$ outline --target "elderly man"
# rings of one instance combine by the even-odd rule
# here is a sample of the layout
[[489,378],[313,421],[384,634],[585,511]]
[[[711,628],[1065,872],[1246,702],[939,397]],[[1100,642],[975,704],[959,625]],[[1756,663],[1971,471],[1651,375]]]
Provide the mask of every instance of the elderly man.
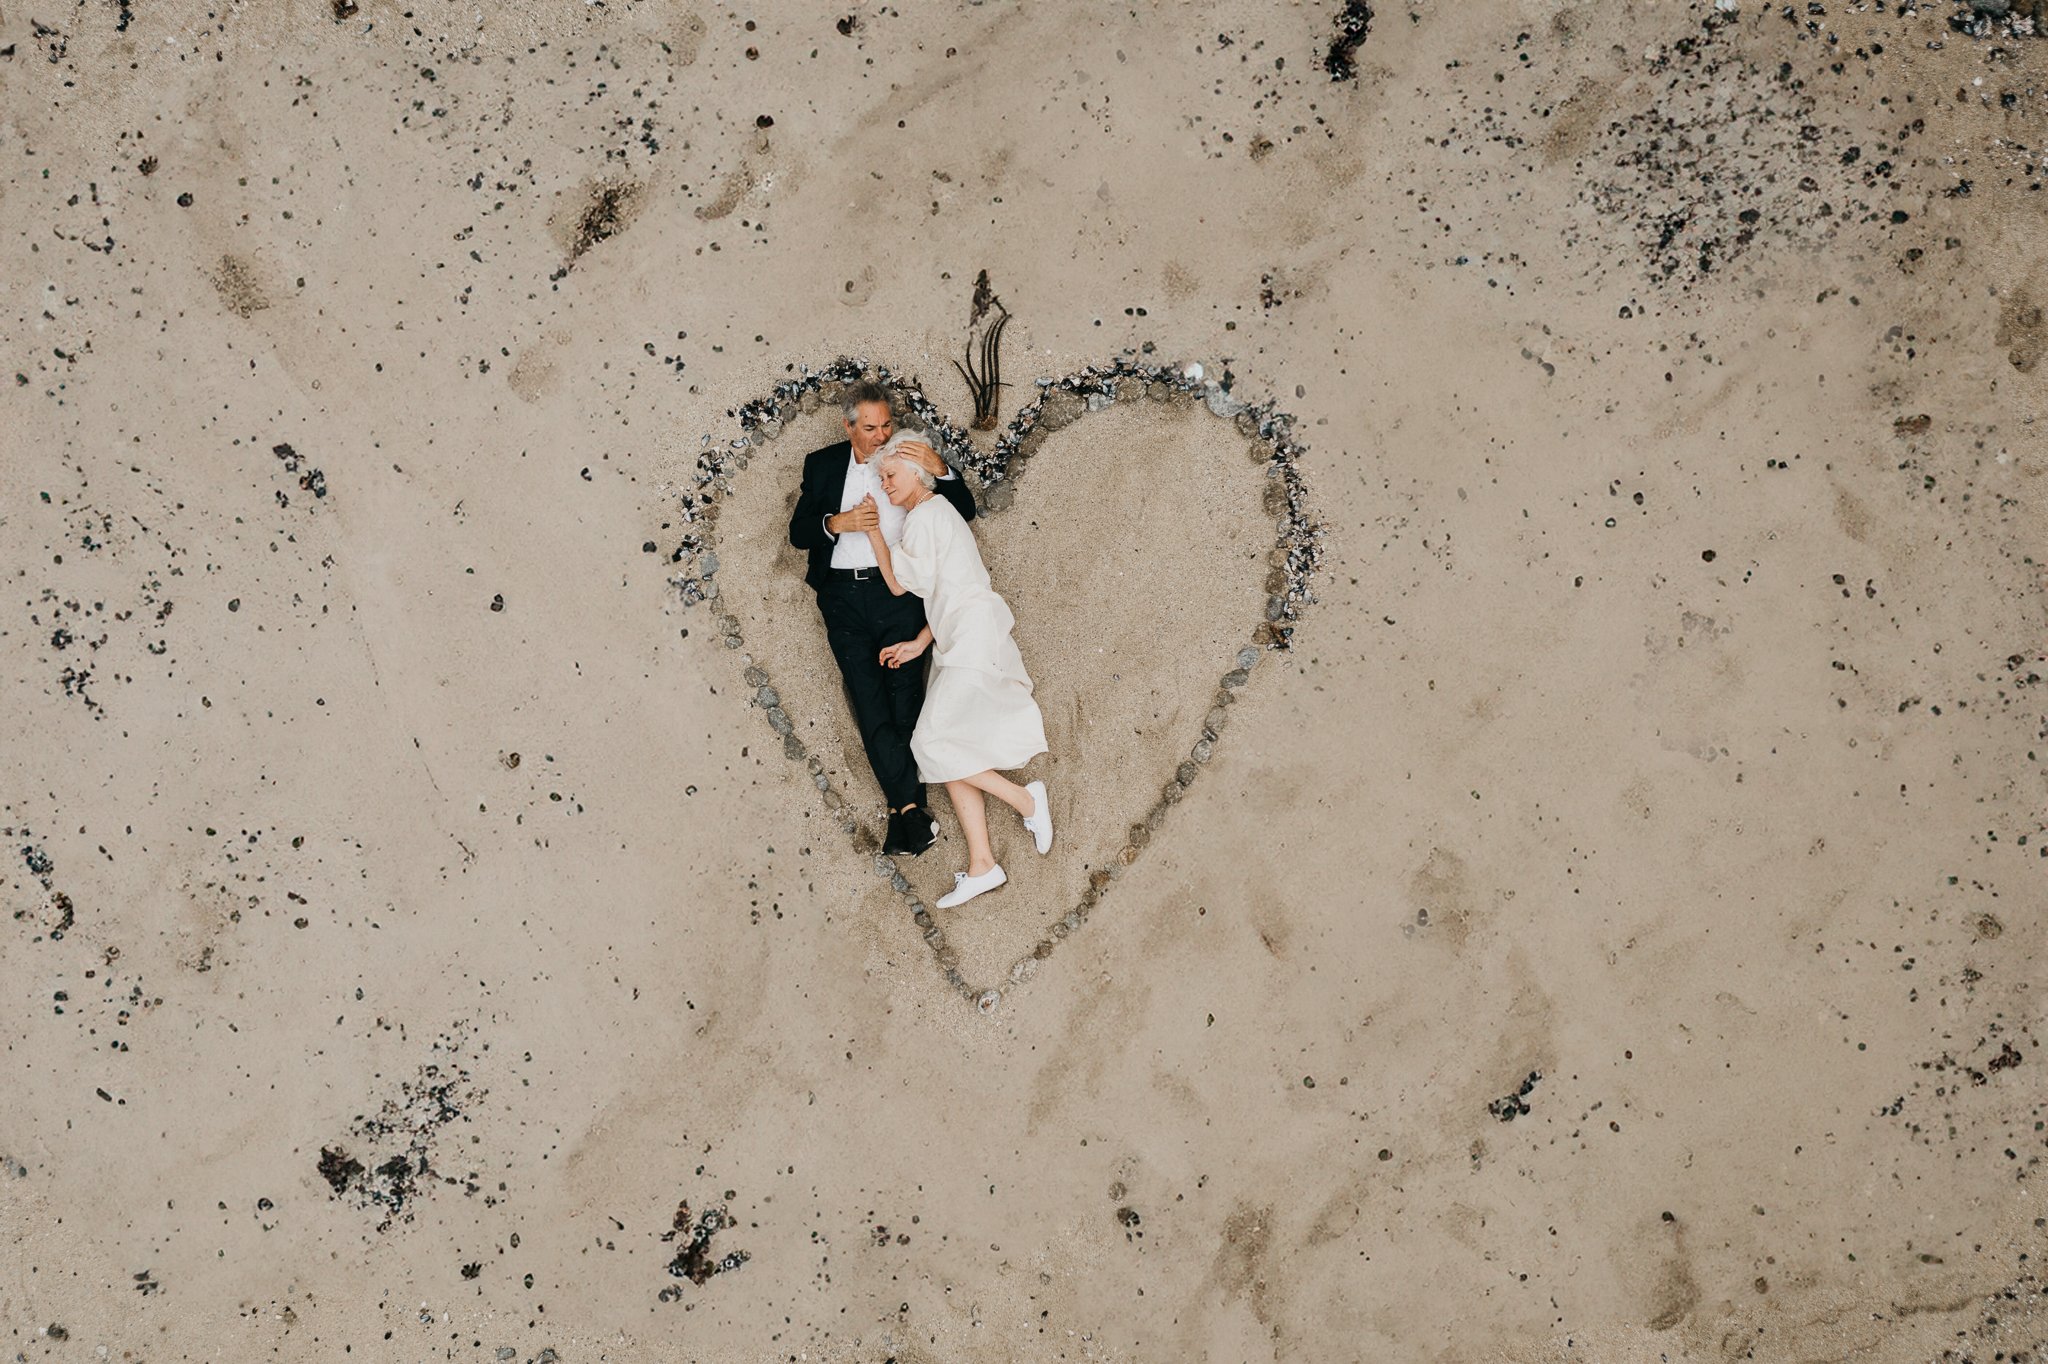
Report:
[[[913,594],[892,595],[880,574],[867,531],[879,527],[887,544],[895,544],[905,515],[884,496],[869,459],[894,433],[889,393],[877,383],[862,383],[849,390],[841,407],[847,438],[808,454],[789,530],[790,544],[809,553],[806,581],[814,591],[871,767],[890,810],[885,853],[918,855],[930,848],[939,828],[927,811],[909,741],[923,703],[926,665],[921,661],[899,668],[884,668],[880,656],[884,648],[915,638],[926,624],[921,600]],[[936,479],[935,488],[969,521],[977,514],[970,490],[934,452],[918,460]]]

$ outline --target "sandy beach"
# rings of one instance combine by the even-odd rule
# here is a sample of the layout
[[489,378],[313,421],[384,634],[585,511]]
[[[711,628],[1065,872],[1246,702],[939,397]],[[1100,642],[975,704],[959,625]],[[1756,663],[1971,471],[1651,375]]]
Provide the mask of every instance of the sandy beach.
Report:
[[[2043,585],[2048,11],[2036,0],[1948,5],[1243,3],[790,5],[0,2],[0,570],[7,723],[0,726],[0,1358],[18,1361],[1392,1361],[2030,1361],[2048,1358],[2042,1020],[2048,826]],[[839,438],[838,394],[882,374],[978,491],[978,540],[1038,690],[1060,843],[1039,860],[1013,817],[994,827],[1012,884],[957,911],[932,908],[965,858],[952,814],[923,858],[880,856],[883,816],[787,526],[804,453]],[[993,428],[953,362],[1005,313]]]

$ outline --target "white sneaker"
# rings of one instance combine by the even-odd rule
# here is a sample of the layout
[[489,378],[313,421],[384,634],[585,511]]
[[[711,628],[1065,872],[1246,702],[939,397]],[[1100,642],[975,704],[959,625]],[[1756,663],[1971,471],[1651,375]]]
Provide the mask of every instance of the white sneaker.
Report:
[[946,909],[957,907],[988,891],[993,890],[1005,884],[1008,877],[999,864],[980,876],[970,876],[964,872],[955,872],[955,889],[936,901],[936,907]]
[[1025,788],[1033,797],[1036,804],[1034,814],[1024,818],[1024,825],[1034,836],[1036,851],[1041,855],[1048,853],[1053,842],[1053,825],[1045,786],[1042,781],[1033,781]]

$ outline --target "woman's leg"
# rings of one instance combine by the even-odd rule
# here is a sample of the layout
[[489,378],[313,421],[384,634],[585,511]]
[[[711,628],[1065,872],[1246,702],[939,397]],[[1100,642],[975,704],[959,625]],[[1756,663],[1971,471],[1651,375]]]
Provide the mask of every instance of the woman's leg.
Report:
[[982,876],[995,866],[989,839],[984,799],[981,791],[971,784],[973,779],[961,781],[949,781],[944,784],[954,805],[971,855],[967,871],[970,876]]
[[1034,798],[1025,788],[1010,781],[991,769],[962,779],[964,783],[995,797],[1027,818],[1033,815],[1035,808]]

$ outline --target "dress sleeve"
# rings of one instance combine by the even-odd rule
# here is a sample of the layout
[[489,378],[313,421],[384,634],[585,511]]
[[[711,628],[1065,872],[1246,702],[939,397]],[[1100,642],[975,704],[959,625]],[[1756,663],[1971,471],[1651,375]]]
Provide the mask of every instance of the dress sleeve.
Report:
[[943,549],[940,526],[936,518],[913,511],[906,519],[898,544],[891,549],[892,564],[897,581],[909,591],[921,597],[929,597]]

